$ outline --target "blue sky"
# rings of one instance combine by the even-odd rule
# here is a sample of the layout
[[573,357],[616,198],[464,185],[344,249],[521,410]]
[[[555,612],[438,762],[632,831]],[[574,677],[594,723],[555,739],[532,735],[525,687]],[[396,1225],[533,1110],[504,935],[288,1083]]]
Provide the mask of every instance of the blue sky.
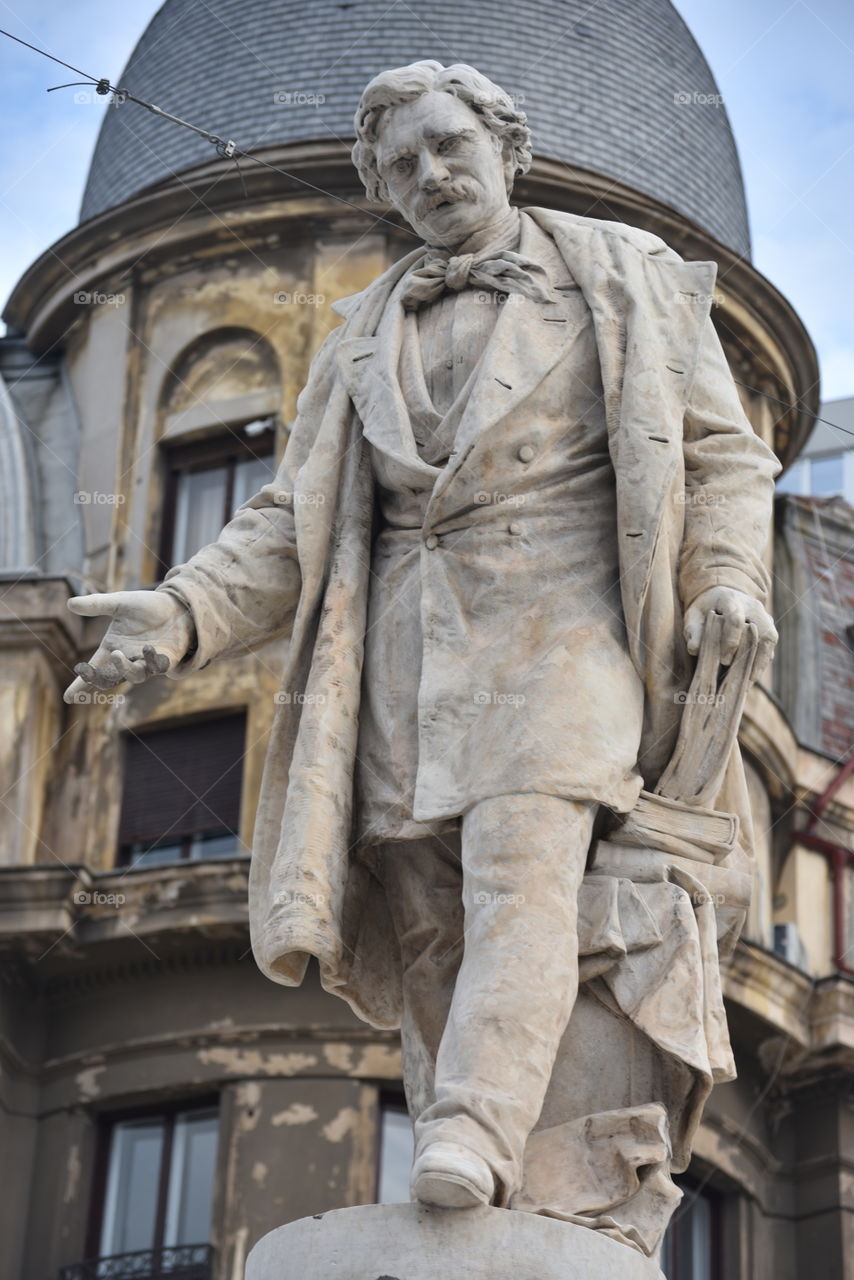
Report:
[[[854,2],[845,0],[678,0],[676,4],[698,41],[716,77],[734,129],[745,176],[756,266],[789,298],[802,317],[819,351],[824,398],[854,395]],[[75,77],[18,45],[0,39],[0,114],[6,125],[0,161],[0,293],[3,301],[26,266],[74,224],[103,107],[101,100],[76,102],[73,89],[50,95],[44,89]],[[0,26],[36,43],[92,74],[117,78],[138,36],[159,5],[155,0],[55,0],[0,0]]]

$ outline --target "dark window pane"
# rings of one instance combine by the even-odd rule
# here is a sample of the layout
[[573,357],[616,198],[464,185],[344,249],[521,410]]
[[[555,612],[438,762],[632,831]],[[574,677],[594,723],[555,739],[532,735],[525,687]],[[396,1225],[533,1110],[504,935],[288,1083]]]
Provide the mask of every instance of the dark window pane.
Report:
[[276,469],[273,457],[270,455],[266,457],[247,457],[236,461],[230,518],[242,504],[255,494],[274,477]]
[[214,541],[237,509],[275,475],[275,420],[271,419],[228,429],[223,435],[188,444],[168,446],[164,449],[166,461],[166,483],[159,558],[161,575],[173,565],[183,563],[202,547]]
[[243,714],[126,736],[125,745],[123,798],[119,840],[124,861],[155,864],[186,857],[226,856],[229,849],[237,853],[243,756],[245,748],[245,718]]
[[113,1128],[100,1253],[104,1255],[141,1250],[154,1246],[164,1131],[163,1118],[119,1123]]
[[829,496],[842,494],[844,489],[843,462],[842,453],[818,458],[813,458],[811,462],[811,480],[810,491],[815,496]]
[[[137,1255],[121,1266],[121,1275],[148,1275],[153,1262],[149,1250],[208,1243],[211,1231],[218,1138],[218,1110],[207,1105],[118,1120],[110,1128],[104,1197],[101,1206],[98,1256],[105,1260],[128,1254]],[[103,1261],[104,1275],[120,1275],[114,1264]],[[157,1274],[169,1269],[166,1258],[156,1263]],[[101,1275],[101,1264],[93,1262]]]
[[699,1191],[688,1186],[684,1188],[685,1194],[670,1223],[662,1250],[662,1271],[667,1280],[713,1280],[716,1273],[715,1260],[718,1254],[718,1243],[716,1236],[718,1216],[716,1211],[718,1198],[714,1193]]
[[213,1202],[215,1166],[218,1135],[218,1117],[216,1111],[183,1113],[175,1117],[164,1242],[167,1246],[206,1242],[210,1236]]
[[222,465],[199,471],[185,472],[178,477],[175,499],[175,527],[172,555],[172,564],[183,563],[202,547],[215,540],[224,524],[228,475],[226,466]]
[[214,833],[192,836],[187,855],[191,859],[225,858],[237,856],[245,851],[236,833],[226,832],[218,834]]
[[778,492],[799,495],[803,495],[809,492],[809,462],[805,459],[799,459],[778,479],[776,487]]
[[378,1203],[407,1203],[410,1198],[409,1184],[414,1144],[412,1126],[407,1112],[398,1106],[383,1107],[381,1118],[381,1137]]

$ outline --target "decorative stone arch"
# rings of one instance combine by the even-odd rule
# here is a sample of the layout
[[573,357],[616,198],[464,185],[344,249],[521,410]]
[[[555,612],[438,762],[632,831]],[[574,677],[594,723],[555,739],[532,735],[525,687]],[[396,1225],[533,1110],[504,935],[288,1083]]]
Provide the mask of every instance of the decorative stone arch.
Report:
[[282,394],[282,373],[278,356],[263,335],[249,328],[229,326],[211,330],[195,338],[177,355],[160,387],[158,437],[164,441],[220,430],[233,424],[279,416],[281,410]]

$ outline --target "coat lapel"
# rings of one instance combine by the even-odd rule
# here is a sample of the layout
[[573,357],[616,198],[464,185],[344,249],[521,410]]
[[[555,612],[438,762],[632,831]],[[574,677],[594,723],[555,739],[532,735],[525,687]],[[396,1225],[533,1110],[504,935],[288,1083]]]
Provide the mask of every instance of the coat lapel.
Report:
[[365,437],[376,447],[393,459],[408,477],[422,488],[426,479],[431,486],[440,470],[423,461],[417,451],[408,409],[403,399],[398,376],[398,371],[405,316],[398,287],[391,292],[376,334],[369,337],[345,339],[339,344],[339,367],[345,384],[359,415]]
[[541,209],[530,209],[531,216],[551,236],[583,291],[593,316],[601,368],[610,450],[616,477],[622,599],[633,656],[641,668],[647,663],[639,648],[640,618],[651,572],[655,546],[676,475],[681,474],[683,419],[704,327],[708,319],[717,268],[714,262],[683,262],[655,237],[635,241],[602,223]]

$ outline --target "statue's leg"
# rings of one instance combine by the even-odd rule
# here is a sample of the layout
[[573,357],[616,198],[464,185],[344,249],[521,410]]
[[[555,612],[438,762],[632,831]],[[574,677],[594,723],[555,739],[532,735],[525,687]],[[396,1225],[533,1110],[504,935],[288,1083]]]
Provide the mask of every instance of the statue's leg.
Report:
[[[483,1198],[486,1165],[495,1183],[490,1197],[504,1206],[521,1184],[523,1147],[540,1114],[560,1041],[572,1011],[578,988],[577,903],[597,806],[534,794],[496,797],[475,805],[462,819],[463,898],[465,910],[465,949],[437,1059],[434,1102],[416,1118],[415,1194],[434,1203],[467,1204]],[[455,1181],[466,1194],[458,1195],[452,1188]],[[443,1179],[452,1186],[445,1198]]]
[[436,1057],[450,1006],[463,949],[462,871],[459,832],[452,832],[445,836],[385,843],[378,849],[373,868],[383,883],[401,951],[403,992],[401,1032],[404,1085],[409,1112],[413,1120],[434,1100],[434,1078]]

